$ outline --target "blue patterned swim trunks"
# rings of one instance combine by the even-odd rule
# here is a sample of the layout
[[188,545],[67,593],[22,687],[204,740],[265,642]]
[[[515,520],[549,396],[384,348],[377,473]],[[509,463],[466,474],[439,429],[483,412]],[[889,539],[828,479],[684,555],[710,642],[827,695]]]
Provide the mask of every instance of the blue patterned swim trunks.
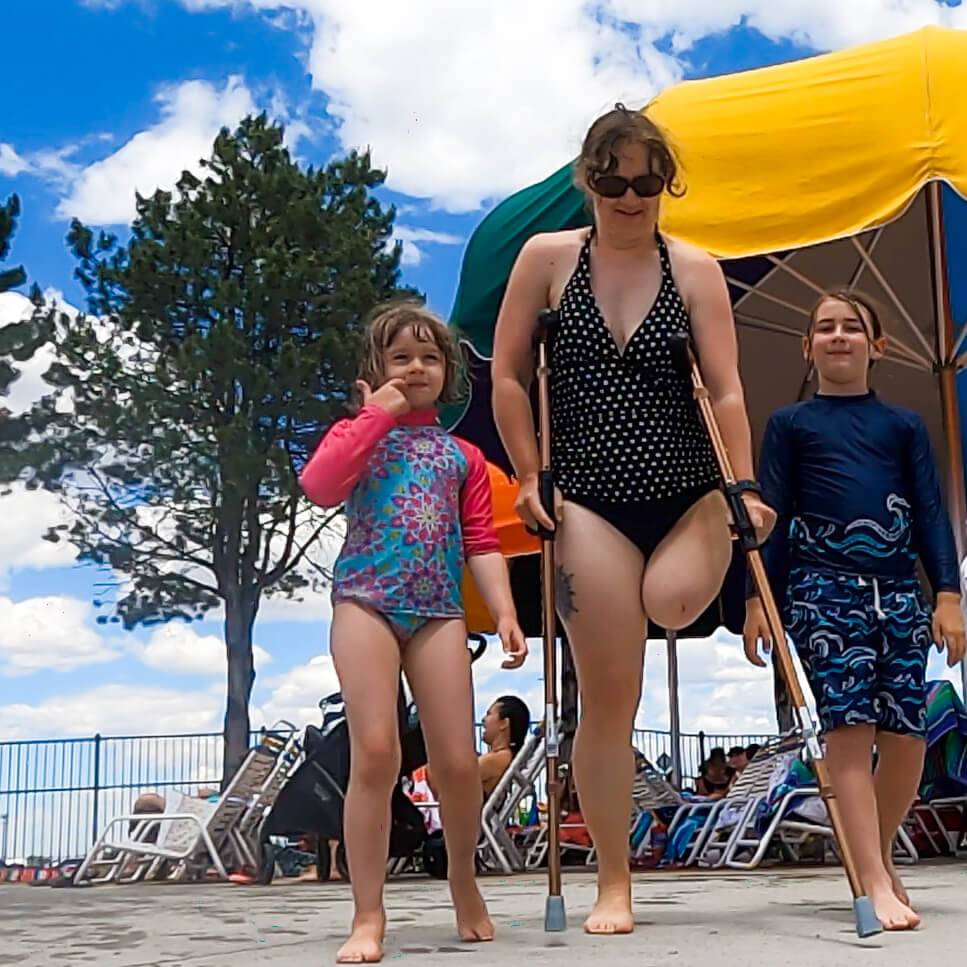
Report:
[[932,641],[932,616],[917,581],[877,578],[801,569],[792,570],[787,594],[786,627],[809,679],[823,728],[828,731],[847,725],[873,723],[882,731],[923,737],[926,723],[926,661]]

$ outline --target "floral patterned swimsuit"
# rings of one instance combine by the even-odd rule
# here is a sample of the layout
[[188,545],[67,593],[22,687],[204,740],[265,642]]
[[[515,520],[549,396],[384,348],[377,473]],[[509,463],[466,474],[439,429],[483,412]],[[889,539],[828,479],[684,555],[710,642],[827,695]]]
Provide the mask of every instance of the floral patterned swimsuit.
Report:
[[330,429],[299,478],[308,499],[325,507],[345,503],[348,535],[334,567],[332,602],[355,601],[381,614],[403,644],[431,618],[463,618],[462,578],[465,561],[472,556],[501,551],[492,517],[490,486],[484,457],[476,447],[448,433],[438,424],[435,410],[420,410],[396,419],[378,406],[365,406],[354,420],[341,420]]

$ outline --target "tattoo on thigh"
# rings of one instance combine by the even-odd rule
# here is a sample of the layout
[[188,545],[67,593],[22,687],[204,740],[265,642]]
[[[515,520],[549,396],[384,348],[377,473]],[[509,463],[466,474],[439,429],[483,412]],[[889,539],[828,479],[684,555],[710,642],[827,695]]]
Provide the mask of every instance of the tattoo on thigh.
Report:
[[575,594],[573,587],[573,573],[566,572],[563,567],[558,566],[557,570],[555,587],[557,611],[562,619],[566,620],[578,611],[574,603]]

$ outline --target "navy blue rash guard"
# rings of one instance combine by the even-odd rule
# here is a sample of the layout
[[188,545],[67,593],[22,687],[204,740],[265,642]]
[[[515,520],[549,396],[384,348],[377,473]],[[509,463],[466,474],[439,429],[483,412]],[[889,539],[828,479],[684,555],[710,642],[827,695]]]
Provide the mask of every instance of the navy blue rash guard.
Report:
[[762,445],[759,478],[764,501],[778,512],[777,526],[764,548],[764,560],[778,603],[783,602],[790,569],[799,567],[889,579],[914,579],[917,557],[921,560],[934,593],[946,591],[960,592],[959,570],[952,530],[945,510],[928,433],[917,413],[885,404],[872,392],[863,395],[831,396],[816,394],[813,399],[778,410],[769,420]]

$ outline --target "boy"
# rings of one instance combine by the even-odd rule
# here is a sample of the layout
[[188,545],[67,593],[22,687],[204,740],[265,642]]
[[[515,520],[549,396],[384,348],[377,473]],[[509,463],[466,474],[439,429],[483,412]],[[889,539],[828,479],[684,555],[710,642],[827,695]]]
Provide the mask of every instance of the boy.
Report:
[[[886,930],[914,929],[920,922],[892,862],[893,839],[918,790],[925,749],[926,660],[930,642],[947,649],[951,667],[965,655],[958,564],[950,525],[945,513],[927,432],[919,415],[882,403],[869,388],[869,370],[884,354],[886,341],[873,306],[853,293],[838,293],[822,298],[813,311],[802,352],[819,377],[815,398],[777,411],[770,419],[763,442],[760,475],[764,499],[778,512],[779,522],[763,553],[777,601],[783,604],[786,627],[810,681],[825,736],[832,786],[842,808],[845,837],[851,842],[864,888]],[[748,600],[744,637],[746,657],[761,667],[758,641],[768,653],[771,643],[761,603],[755,595]],[[920,558],[936,598],[932,614],[923,599],[914,567]],[[879,755],[875,776],[871,765],[874,745]]]

